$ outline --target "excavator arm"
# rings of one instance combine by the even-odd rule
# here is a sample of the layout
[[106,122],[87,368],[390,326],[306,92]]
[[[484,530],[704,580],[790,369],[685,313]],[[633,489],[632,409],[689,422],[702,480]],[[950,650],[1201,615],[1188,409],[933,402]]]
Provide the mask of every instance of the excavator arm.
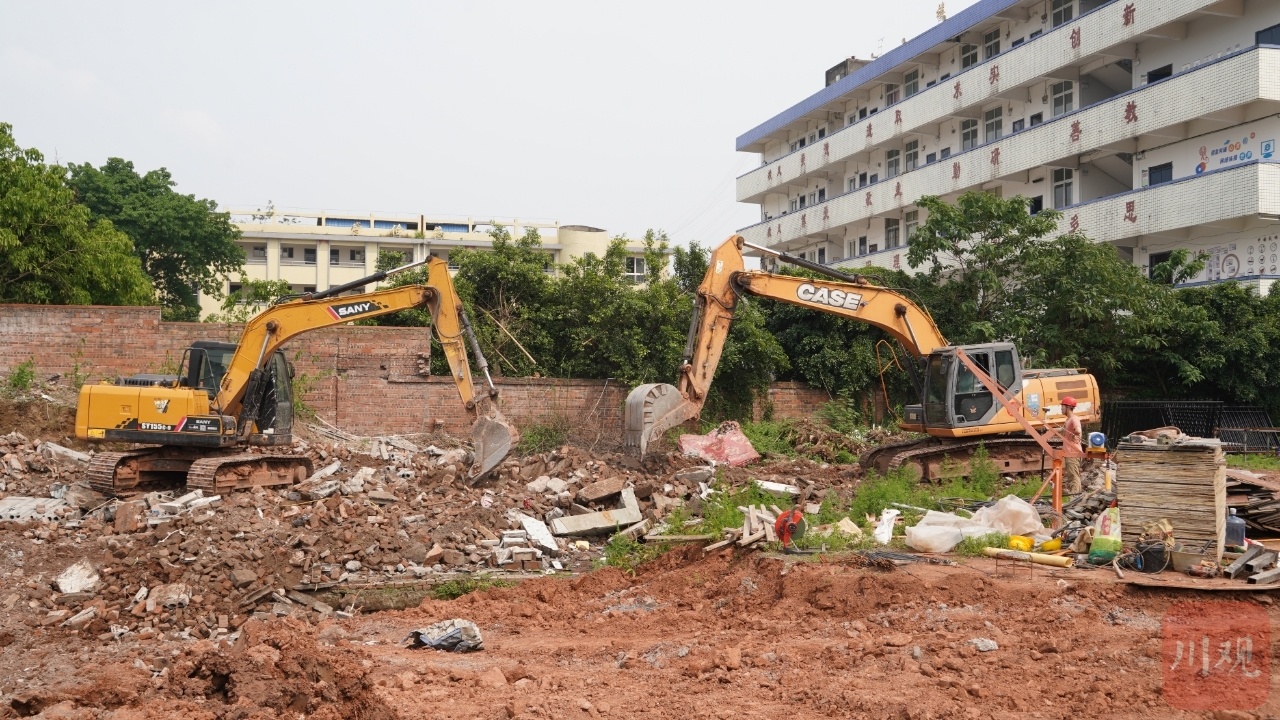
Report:
[[[472,431],[476,458],[468,474],[476,481],[503,460],[519,436],[490,400],[498,395],[444,261],[433,257],[330,289],[278,304],[257,315],[246,324],[236,350],[224,374],[214,403],[225,414],[236,416],[239,435],[247,436],[259,411],[266,366],[272,353],[293,337],[314,330],[418,307],[428,307],[432,317],[432,331],[443,348],[462,403],[478,417]],[[338,293],[373,282],[426,263],[429,272],[425,283],[338,297]],[[477,395],[463,335],[469,339],[486,383],[484,393]]]
[[699,416],[719,362],[738,299],[744,294],[762,297],[844,317],[878,327],[896,339],[913,355],[920,358],[947,344],[930,315],[912,301],[895,291],[868,283],[860,277],[850,276],[758,246],[749,247],[839,279],[833,280],[806,278],[745,269],[743,247],[747,245],[741,236],[732,236],[711,252],[708,270],[696,293],[694,313],[677,384],[648,384],[637,387],[628,397],[624,420],[627,445],[639,447],[642,456],[651,440],[672,427]]

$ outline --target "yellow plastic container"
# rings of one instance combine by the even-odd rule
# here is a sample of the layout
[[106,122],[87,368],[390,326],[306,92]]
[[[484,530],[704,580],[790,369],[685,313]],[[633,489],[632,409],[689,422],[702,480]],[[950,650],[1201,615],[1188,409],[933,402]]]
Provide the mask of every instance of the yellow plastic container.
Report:
[[1012,549],[1022,551],[1030,551],[1034,545],[1034,541],[1033,538],[1024,536],[1012,535],[1009,539],[1009,548]]
[[1047,541],[1042,544],[1039,549],[1042,552],[1051,552],[1060,550],[1062,546],[1062,542],[1061,538],[1054,538]]

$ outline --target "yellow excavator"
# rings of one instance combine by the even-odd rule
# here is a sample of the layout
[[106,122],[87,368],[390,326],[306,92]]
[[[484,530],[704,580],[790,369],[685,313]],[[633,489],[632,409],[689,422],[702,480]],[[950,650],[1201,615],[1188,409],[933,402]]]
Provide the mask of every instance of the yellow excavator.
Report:
[[[282,298],[246,323],[238,343],[199,341],[184,351],[179,375],[141,374],[81,387],[76,414],[76,437],[91,441],[147,444],[145,448],[94,454],[88,473],[91,486],[101,492],[119,495],[155,483],[180,484],[216,493],[239,488],[291,484],[310,476],[313,466],[306,456],[247,451],[251,447],[286,447],[292,444],[292,367],[280,347],[291,338],[313,330],[412,308],[426,307],[432,315],[432,330],[443,347],[462,402],[477,418],[473,426],[474,460],[466,473],[473,482],[486,476],[507,454],[520,437],[496,406],[497,391],[444,261],[430,257],[322,291]],[[427,282],[357,294],[341,295],[426,263]],[[467,336],[487,386],[478,396],[462,336]]]
[[[1076,414],[1086,425],[1100,418],[1099,392],[1095,378],[1080,369],[1025,369],[1013,343],[999,342],[959,346],[949,346],[928,312],[897,291],[771,249],[753,245],[735,234],[710,253],[708,270],[696,294],[695,308],[677,384],[648,384],[637,387],[628,395],[624,421],[626,443],[644,454],[653,440],[667,430],[699,416],[718,364],[737,302],[744,295],[762,297],[871,324],[894,338],[916,361],[907,364],[919,401],[906,406],[901,429],[931,437],[882,446],[862,456],[861,463],[883,472],[896,467],[907,468],[920,478],[935,479],[963,472],[972,452],[982,443],[1000,471],[1010,473],[1045,470],[1043,446],[1023,431],[1061,426],[1065,421],[1060,399],[1070,395],[1077,400]],[[744,269],[744,246],[833,279],[823,280]]]

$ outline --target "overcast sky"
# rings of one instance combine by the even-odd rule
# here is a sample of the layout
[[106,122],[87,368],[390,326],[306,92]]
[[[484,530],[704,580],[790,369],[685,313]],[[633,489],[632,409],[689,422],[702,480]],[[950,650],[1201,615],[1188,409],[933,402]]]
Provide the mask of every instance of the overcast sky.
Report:
[[[51,160],[100,164],[113,155],[130,160],[141,170],[168,167],[180,190],[239,209],[274,202],[280,208],[402,212],[548,220],[593,225],[637,238],[649,227],[665,229],[678,241],[715,242],[759,218],[756,209],[734,202],[734,178],[757,163],[759,157],[734,151],[735,137],[823,87],[823,71],[847,56],[885,52],[936,23],[938,0],[848,1],[838,3],[553,1],[499,2],[62,2],[0,2],[5,28],[0,44],[0,122],[11,123],[20,147],[37,147]],[[974,0],[946,0],[952,16]]]

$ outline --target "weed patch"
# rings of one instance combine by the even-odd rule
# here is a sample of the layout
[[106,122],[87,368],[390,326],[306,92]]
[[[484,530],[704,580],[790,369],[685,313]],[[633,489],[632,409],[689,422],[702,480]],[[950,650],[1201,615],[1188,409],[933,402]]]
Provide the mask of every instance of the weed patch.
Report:
[[1231,467],[1251,470],[1272,471],[1280,471],[1280,456],[1259,454],[1233,454],[1227,456],[1227,465]]
[[495,588],[511,587],[515,585],[513,581],[490,578],[459,578],[446,581],[436,585],[430,590],[430,596],[437,600],[452,600],[473,592]]
[[33,387],[35,380],[35,364],[33,359],[29,358],[21,363],[20,363],[6,376],[5,387],[11,392],[25,392],[29,390]]
[[635,570],[641,564],[657,558],[668,549],[662,544],[647,545],[622,534],[615,534],[604,547],[604,555],[598,563],[603,566],[615,567],[633,574]]
[[992,533],[985,535],[964,538],[952,551],[963,556],[982,556],[985,548],[991,547],[1005,549],[1009,547],[1009,540],[1010,536],[1006,533]]
[[568,438],[571,429],[569,419],[563,415],[545,416],[542,420],[521,428],[521,439],[518,447],[519,451],[525,454],[534,454],[548,452],[564,445]]

